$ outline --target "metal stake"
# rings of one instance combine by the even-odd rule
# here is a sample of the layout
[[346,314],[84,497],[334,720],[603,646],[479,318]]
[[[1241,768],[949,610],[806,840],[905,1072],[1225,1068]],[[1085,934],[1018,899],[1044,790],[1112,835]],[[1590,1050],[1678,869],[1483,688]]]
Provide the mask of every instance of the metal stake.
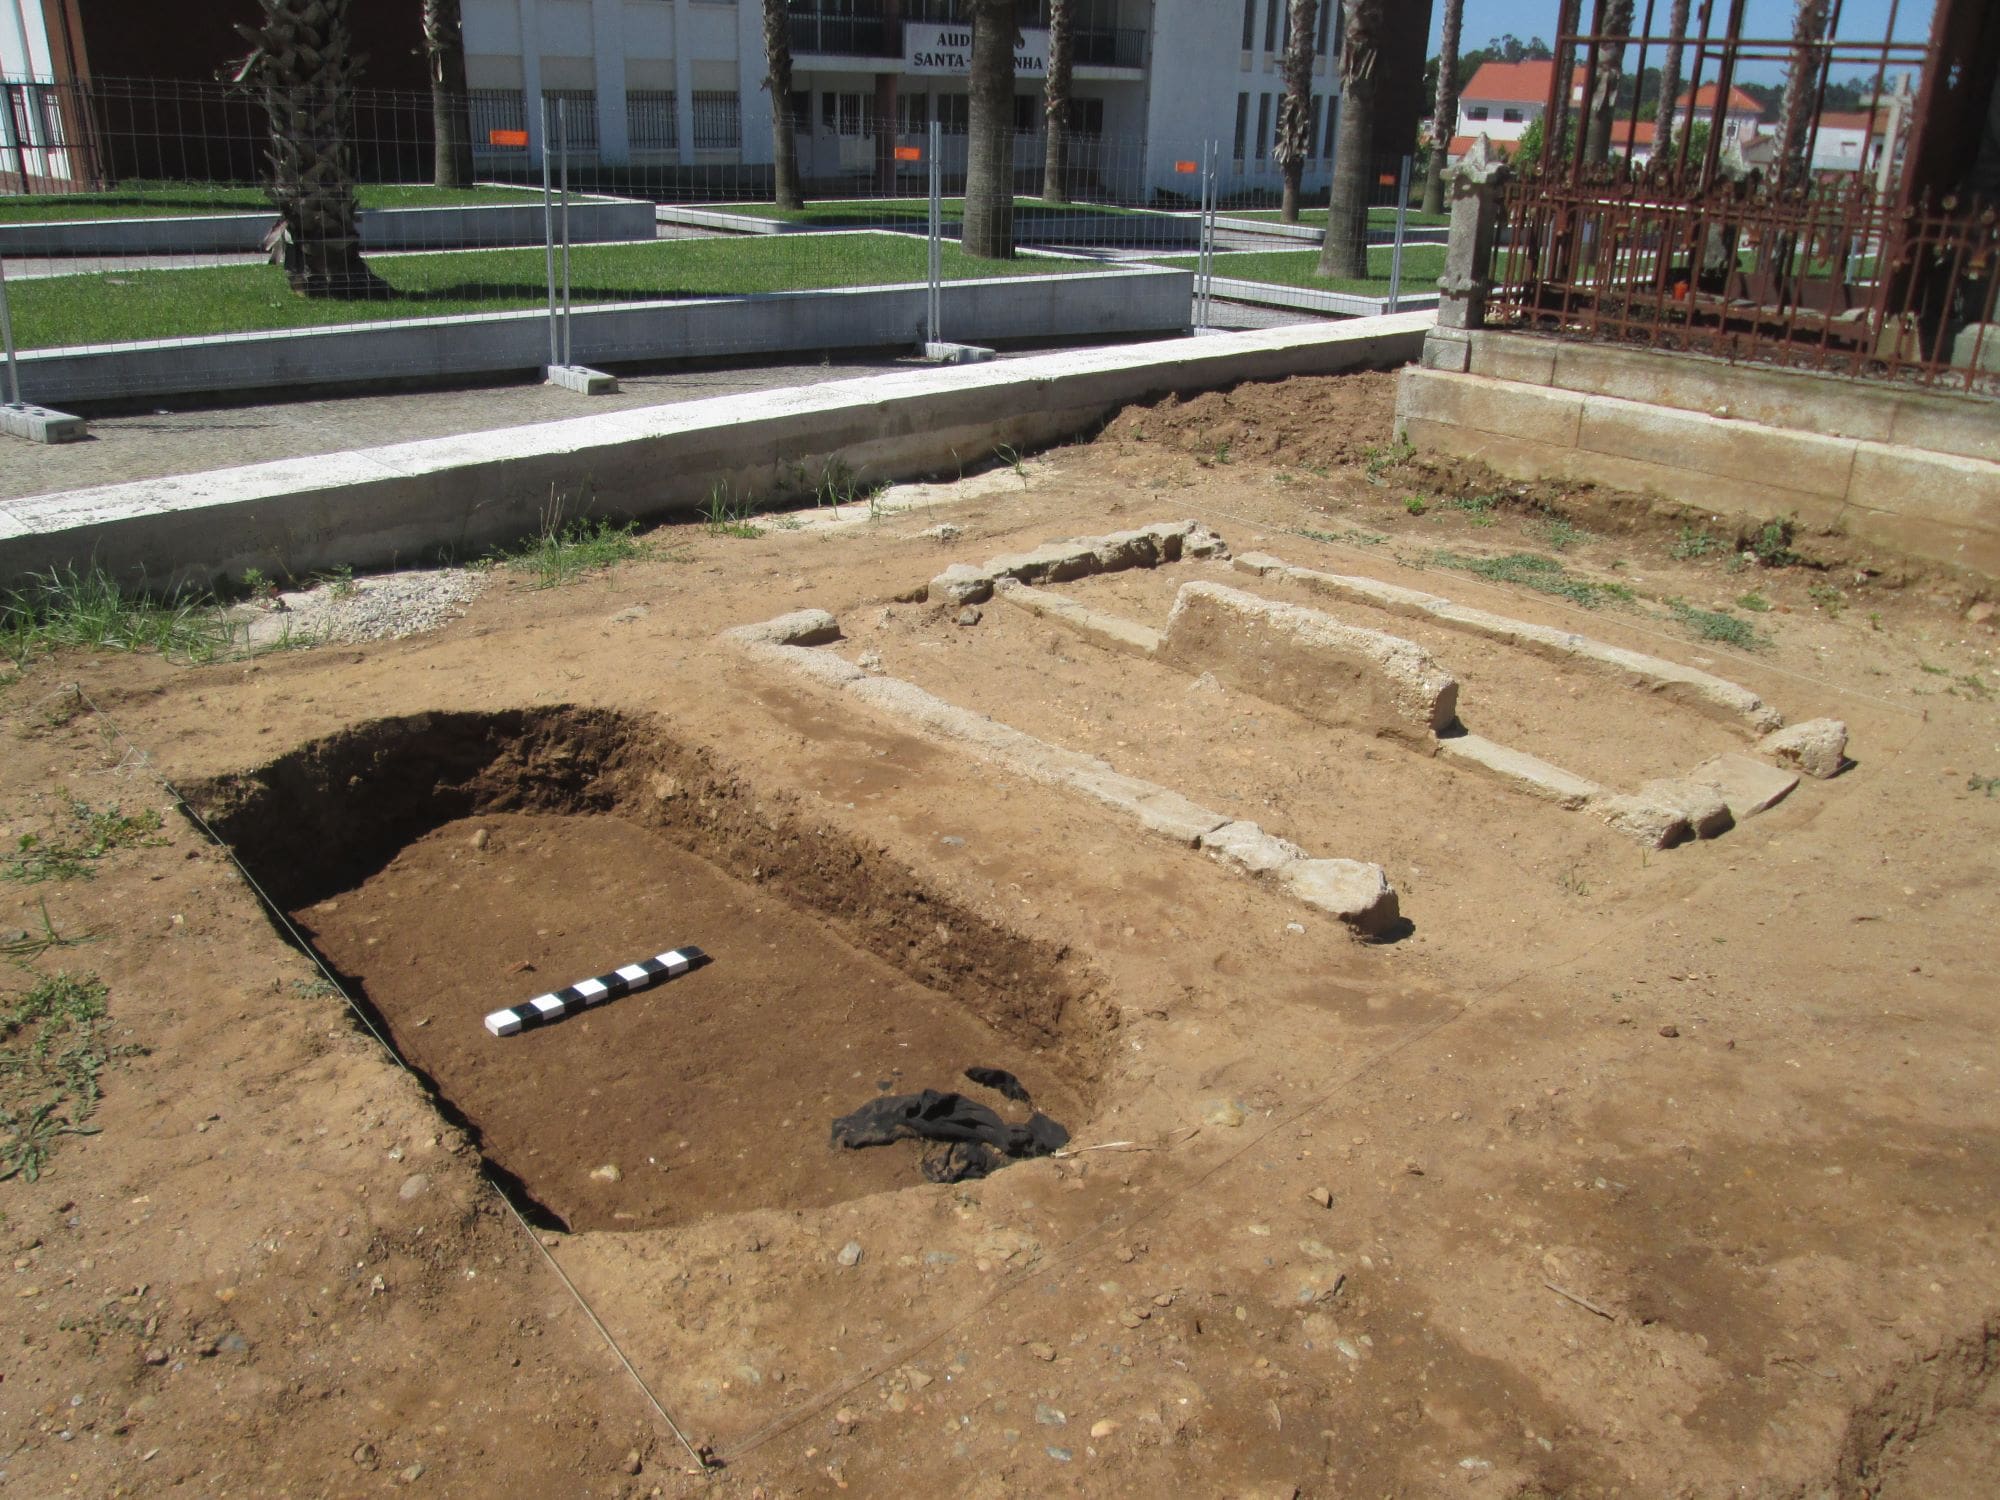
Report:
[[1412,157],[1406,154],[1401,159],[1397,208],[1387,312],[1398,312],[1412,161]]
[[561,363],[566,367],[572,365],[571,327],[572,307],[571,280],[571,243],[569,209],[569,144],[566,115],[566,99],[559,99],[557,113],[558,122],[561,187],[562,278],[563,296],[562,351]]
[[929,157],[927,343],[934,344],[941,342],[941,224],[940,125],[935,119],[929,123],[928,153]]
[[0,342],[4,342],[4,349],[8,380],[8,399],[10,405],[18,407],[23,405],[20,389],[18,370],[4,270],[4,257],[0,257]]
[[558,342],[554,242],[555,236],[552,186],[551,181],[551,139],[549,101],[545,94],[539,97],[541,117],[541,135],[544,201],[546,280],[548,291],[549,337],[549,365],[561,365]]

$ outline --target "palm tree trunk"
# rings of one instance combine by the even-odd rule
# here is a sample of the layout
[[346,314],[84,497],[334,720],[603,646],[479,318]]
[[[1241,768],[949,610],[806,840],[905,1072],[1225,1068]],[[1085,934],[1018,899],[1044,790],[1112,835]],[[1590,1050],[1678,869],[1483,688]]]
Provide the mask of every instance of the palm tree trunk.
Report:
[[1338,139],[1327,228],[1317,272],[1328,277],[1359,278],[1367,276],[1367,233],[1369,202],[1374,176],[1373,142],[1378,52],[1383,31],[1385,0],[1343,0]]
[[471,186],[474,172],[462,23],[461,0],[424,0],[422,15],[423,34],[431,80],[434,140],[434,185],[440,188],[463,189]]
[[1049,34],[1044,108],[1046,137],[1042,193],[1044,202],[1069,203],[1068,183],[1073,39],[1073,0],[1049,0]]
[[1667,162],[1675,124],[1675,109],[1680,88],[1684,42],[1689,18],[1690,0],[1672,0],[1668,24],[1669,39],[1662,64],[1654,152],[1654,160]]
[[968,158],[962,248],[968,256],[986,259],[1011,259],[1013,254],[1013,109],[1015,66],[1016,9],[1014,0],[971,0],[973,36],[969,83]]
[[[1596,76],[1592,100],[1585,159],[1588,165],[1601,166],[1608,160],[1615,118],[1625,43],[1621,40],[1609,40],[1598,43]],[[1611,0],[1602,10],[1601,33],[1622,38],[1632,32],[1634,0]]]
[[763,0],[763,26],[767,65],[765,85],[771,98],[775,200],[777,208],[796,211],[804,206],[796,142],[796,122],[792,119],[793,65],[790,45],[789,18],[786,0]]
[[389,288],[372,274],[360,254],[355,164],[351,138],[353,58],[346,20],[348,0],[260,0],[262,23],[236,27],[255,50],[233,70],[237,83],[258,82],[264,94],[270,132],[268,193],[280,217],[265,245],[274,263],[284,266],[293,290],[309,297],[388,296]]
[[1289,225],[1298,223],[1300,192],[1305,162],[1310,153],[1312,69],[1319,0],[1289,0],[1289,24],[1283,61],[1284,94],[1279,105],[1276,158],[1283,180],[1281,220]]
[[1444,171],[1450,143],[1455,136],[1458,89],[1457,77],[1462,28],[1463,0],[1444,0],[1440,46],[1438,83],[1435,98],[1431,145],[1422,205],[1423,212],[1440,215],[1444,208]]
[[1778,182],[1782,189],[1801,187],[1809,175],[1808,145],[1813,122],[1812,113],[1819,89],[1823,61],[1817,45],[1823,37],[1828,17],[1829,0],[1798,0],[1793,35],[1793,54],[1789,63],[1782,100],[1779,136]]

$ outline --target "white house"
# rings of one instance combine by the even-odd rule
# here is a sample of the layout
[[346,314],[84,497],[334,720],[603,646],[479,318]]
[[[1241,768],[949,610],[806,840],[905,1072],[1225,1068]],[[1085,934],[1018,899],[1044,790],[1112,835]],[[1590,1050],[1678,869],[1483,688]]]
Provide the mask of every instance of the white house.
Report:
[[[564,101],[573,149],[607,167],[768,166],[772,153],[760,0],[463,0],[468,79],[474,100],[477,150],[490,169],[522,156],[521,148],[492,144],[526,133],[529,160],[541,147],[540,97]],[[1282,81],[1278,66],[1290,9],[1282,0],[1078,0],[1074,59],[1074,129],[1091,141],[1082,157],[1122,192],[1195,189],[1175,163],[1199,158],[1203,141],[1216,142],[1241,183],[1277,185],[1272,153]],[[792,0],[795,117],[803,172],[821,183],[867,174],[876,159],[876,117],[885,79],[894,81],[897,144],[921,145],[933,120],[942,127],[947,171],[963,163],[970,29],[951,0],[902,0],[899,19],[886,15],[882,0]],[[1041,25],[1023,24],[1017,56],[1016,122],[1025,133],[1040,130],[1048,35]],[[1327,85],[1315,99],[1310,188],[1330,178],[1334,84],[1327,54],[1336,32],[1331,3],[1322,8],[1315,72]],[[1042,22],[1046,5],[1023,0],[1023,22]],[[1034,142],[1022,141],[1020,165],[1038,160]]]
[[1446,156],[1453,161],[1468,151],[1481,134],[1488,136],[1501,151],[1511,154],[1528,128],[1545,113],[1555,65],[1552,60],[1530,60],[1514,63],[1488,61],[1479,67],[1460,94],[1457,125]]

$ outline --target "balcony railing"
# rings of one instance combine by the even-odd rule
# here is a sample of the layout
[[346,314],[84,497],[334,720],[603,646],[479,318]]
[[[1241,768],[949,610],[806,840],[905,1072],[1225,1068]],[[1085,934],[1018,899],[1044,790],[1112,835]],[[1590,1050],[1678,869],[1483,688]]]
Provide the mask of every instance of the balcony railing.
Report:
[[1140,69],[1144,63],[1146,32],[1142,29],[1121,28],[1076,31],[1073,41],[1073,65]]

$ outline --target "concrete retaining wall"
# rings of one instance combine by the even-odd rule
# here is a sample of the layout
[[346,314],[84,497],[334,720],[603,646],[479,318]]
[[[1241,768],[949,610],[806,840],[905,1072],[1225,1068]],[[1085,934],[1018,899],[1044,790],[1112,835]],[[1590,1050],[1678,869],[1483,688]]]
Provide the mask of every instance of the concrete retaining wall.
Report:
[[576,513],[643,520],[696,511],[719,483],[739,497],[784,493],[799,465],[811,473],[836,456],[862,480],[887,480],[977,465],[1003,443],[1024,450],[1083,433],[1127,402],[1263,379],[1396,366],[1416,357],[1431,316],[1408,315],[1086,350],[697,401],[0,503],[0,585],[52,567],[95,565],[156,587],[205,583],[255,567],[274,577],[346,565],[366,569],[472,555],[535,532],[557,495]]
[[[55,407],[142,395],[232,392],[386,380],[442,381],[540,368],[550,362],[546,312],[528,311],[31,352],[20,357],[22,390],[29,399]],[[598,366],[683,358],[912,345],[922,338],[927,290],[921,283],[887,286],[577,308],[573,320],[572,362]],[[1192,273],[1133,266],[1114,271],[945,283],[943,290],[943,332],[953,340],[978,343],[1176,332],[1188,326]]]
[[[1714,362],[1691,374],[1672,356],[1596,351],[1614,357],[1597,366],[1599,379],[1615,371],[1647,400],[1593,393],[1488,374],[1414,368],[1404,371],[1398,397],[1397,432],[1419,448],[1476,459],[1511,477],[1568,479],[1658,495],[1683,507],[1753,523],[1779,518],[1990,578],[2000,577],[2000,462],[1947,450],[1991,448],[2000,438],[2000,408],[1971,397],[1961,413],[1954,402],[1847,382],[1815,381],[1778,400],[1782,372],[1748,371]],[[1488,345],[1483,368],[1553,373],[1569,346],[1525,350]],[[1689,409],[1652,400],[1653,393],[1690,402],[1720,396],[1709,409]],[[1571,369],[1590,370],[1590,361],[1574,357]],[[1748,411],[1788,423],[1744,419]]]
[[[1120,215],[1094,214],[1053,215],[1036,213],[1016,215],[1016,239],[1019,244],[1193,247],[1199,244],[1198,219],[1179,215],[1144,213]],[[726,208],[700,209],[662,205],[657,211],[658,221],[682,226],[753,235],[821,233],[840,228],[928,234],[925,220],[872,224],[864,214],[857,214],[853,223],[845,225],[792,223],[763,216],[728,212]],[[945,237],[956,239],[962,236],[962,219],[947,216],[940,227]]]
[[[0,224],[0,255],[11,257],[257,253],[276,216],[266,212],[176,217],[152,217]],[[522,204],[372,210],[359,215],[363,247],[367,251],[428,250],[543,244],[545,235],[540,197],[524,194]],[[593,199],[570,204],[570,236],[574,243],[651,241],[657,234],[653,203],[633,200]]]
[[[1217,276],[1210,283],[1215,297],[1243,303],[1357,317],[1382,315],[1390,311],[1388,299]],[[1412,284],[1416,290],[1405,289],[1398,299],[1398,311],[1435,310],[1440,300],[1434,281],[1417,280]]]

